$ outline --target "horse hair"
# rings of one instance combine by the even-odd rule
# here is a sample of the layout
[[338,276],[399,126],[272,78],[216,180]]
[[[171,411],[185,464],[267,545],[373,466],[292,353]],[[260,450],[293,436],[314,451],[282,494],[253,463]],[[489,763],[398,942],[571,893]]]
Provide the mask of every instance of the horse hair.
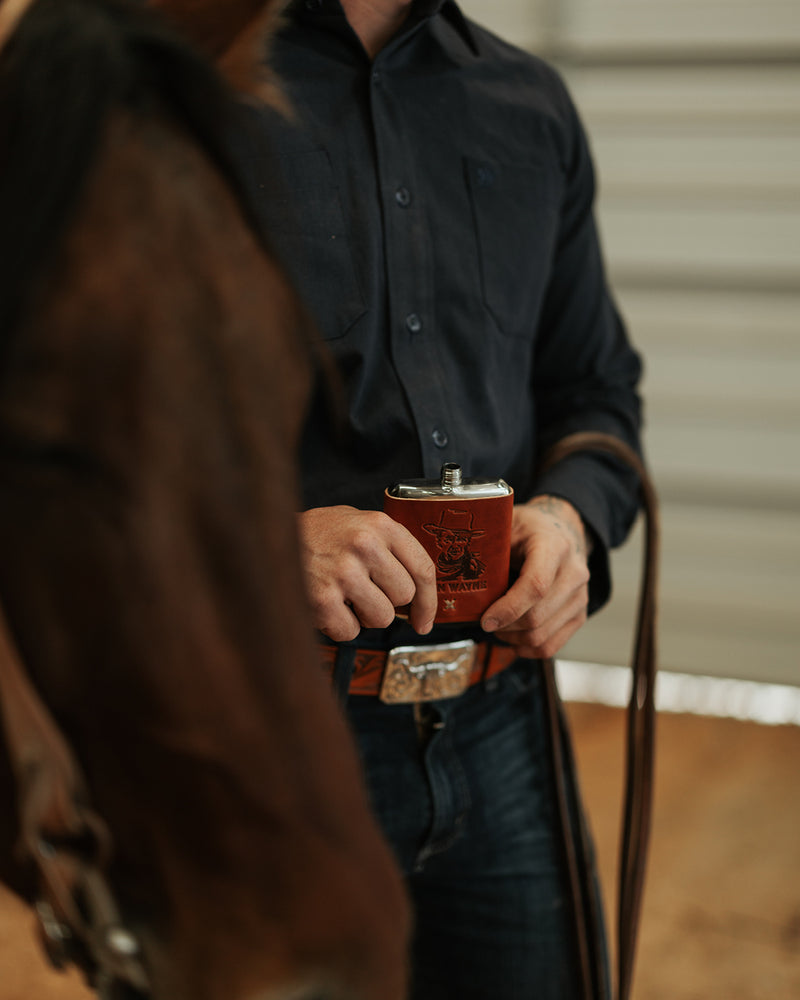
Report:
[[0,352],[7,348],[11,333],[24,315],[31,278],[43,267],[69,225],[102,140],[109,116],[118,109],[134,114],[167,114],[199,142],[238,196],[245,218],[263,241],[225,137],[238,104],[210,65],[138,0],[39,0],[28,10],[0,57]]

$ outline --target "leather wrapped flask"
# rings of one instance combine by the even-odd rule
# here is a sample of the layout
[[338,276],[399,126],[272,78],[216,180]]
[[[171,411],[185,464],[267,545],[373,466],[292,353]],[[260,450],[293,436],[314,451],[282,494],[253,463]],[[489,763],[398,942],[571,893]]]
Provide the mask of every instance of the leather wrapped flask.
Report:
[[384,511],[395,520],[407,527],[420,542],[434,561],[437,573],[438,607],[435,622],[476,622],[491,604],[506,592],[509,582],[511,528],[514,490],[504,481],[464,478],[459,464],[445,463],[439,480],[411,480],[394,484],[385,491]]

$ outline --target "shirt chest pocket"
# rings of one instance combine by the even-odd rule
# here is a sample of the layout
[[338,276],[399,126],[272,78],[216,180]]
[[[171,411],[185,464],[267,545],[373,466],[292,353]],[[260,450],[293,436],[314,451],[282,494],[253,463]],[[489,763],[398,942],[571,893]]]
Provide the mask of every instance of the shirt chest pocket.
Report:
[[286,190],[291,191],[291,197],[274,199],[265,207],[270,242],[288,269],[303,299],[313,316],[324,339],[333,340],[342,337],[366,309],[364,294],[359,280],[337,185],[327,152],[322,148],[292,154],[280,159]]
[[545,164],[511,165],[465,157],[464,166],[478,250],[482,294],[484,303],[500,332],[510,336],[530,338],[535,329],[554,258],[558,224],[557,181],[554,168]]

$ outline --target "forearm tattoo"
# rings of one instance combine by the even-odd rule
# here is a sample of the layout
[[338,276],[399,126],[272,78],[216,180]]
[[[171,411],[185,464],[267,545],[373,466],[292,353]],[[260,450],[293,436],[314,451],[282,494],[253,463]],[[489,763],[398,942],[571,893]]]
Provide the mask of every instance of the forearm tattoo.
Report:
[[565,509],[575,510],[565,500],[551,495],[542,495],[534,498],[530,501],[529,505],[552,517],[556,526],[567,531],[574,540],[576,553],[587,559],[589,553],[587,544],[589,533],[581,521],[581,528],[577,527],[570,519],[563,517]]

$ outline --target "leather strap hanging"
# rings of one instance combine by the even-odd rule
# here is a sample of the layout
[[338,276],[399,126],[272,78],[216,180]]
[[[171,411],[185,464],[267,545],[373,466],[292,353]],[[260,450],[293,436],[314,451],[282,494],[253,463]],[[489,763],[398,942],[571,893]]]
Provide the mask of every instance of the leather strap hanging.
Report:
[[60,730],[27,676],[8,628],[4,614],[0,608],[0,712],[12,771],[16,780],[20,833],[17,850],[21,864],[32,864],[38,874],[38,897],[35,904],[46,951],[56,968],[74,961],[101,996],[110,996],[121,982],[142,994],[148,991],[148,978],[140,958],[138,942],[123,924],[105,875],[111,852],[111,837],[104,823],[88,805],[88,794],[82,773]]
[[[618,902],[617,997],[622,1000],[630,997],[652,812],[655,724],[655,691],[659,517],[656,490],[642,460],[627,444],[612,436],[591,431],[573,434],[556,443],[543,458],[542,471],[579,452],[593,451],[608,454],[632,469],[639,478],[645,522],[642,574],[632,665],[632,690],[627,713],[626,777],[624,811],[620,848]],[[605,978],[599,970],[601,945],[590,932],[592,925],[598,927],[597,902],[586,847],[588,840],[585,829],[579,832],[585,844],[576,846],[570,834],[569,789],[564,787],[563,754],[569,750],[562,726],[563,717],[555,683],[553,660],[545,663],[545,674],[551,707],[552,739],[556,766],[558,799],[564,831],[568,866],[579,931],[579,952],[587,1000],[606,996]]]

